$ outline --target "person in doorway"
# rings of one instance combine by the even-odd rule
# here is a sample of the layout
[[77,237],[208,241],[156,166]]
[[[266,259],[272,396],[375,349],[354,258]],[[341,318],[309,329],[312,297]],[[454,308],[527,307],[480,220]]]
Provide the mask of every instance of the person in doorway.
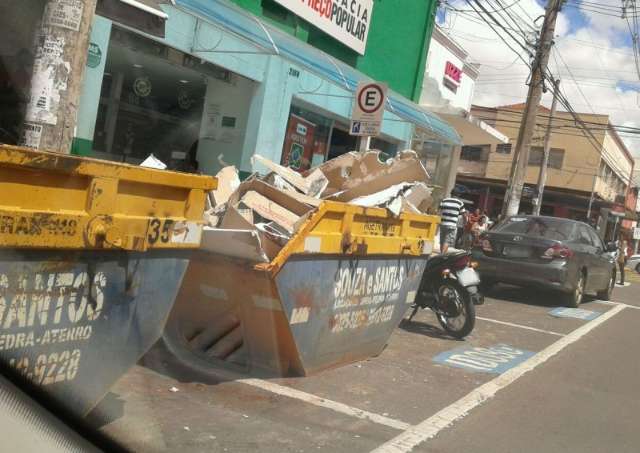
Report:
[[452,197],[446,197],[441,202],[439,207],[441,219],[440,228],[440,250],[442,254],[447,253],[449,247],[455,247],[458,223],[461,216],[465,216],[466,211],[464,207],[464,203],[459,199]]
[[627,259],[627,251],[628,245],[626,239],[623,237],[621,237],[618,242],[618,247],[617,262],[619,270],[620,280],[619,284],[624,286],[625,278],[625,267]]

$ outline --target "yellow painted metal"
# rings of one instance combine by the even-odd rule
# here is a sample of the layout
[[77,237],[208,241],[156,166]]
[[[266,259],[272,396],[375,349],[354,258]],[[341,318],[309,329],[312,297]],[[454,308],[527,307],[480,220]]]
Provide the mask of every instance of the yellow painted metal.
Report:
[[0,247],[75,249],[118,249],[142,251],[152,248],[192,248],[199,247],[206,193],[218,184],[213,177],[157,170],[101,160],[37,151],[25,148],[0,145]]
[[290,241],[268,265],[257,266],[276,274],[291,255],[309,253],[351,255],[402,255],[419,256],[431,251],[437,228],[440,221],[440,216],[403,213],[396,217],[387,210],[380,208],[366,208],[338,202],[325,201],[319,207],[304,223]]

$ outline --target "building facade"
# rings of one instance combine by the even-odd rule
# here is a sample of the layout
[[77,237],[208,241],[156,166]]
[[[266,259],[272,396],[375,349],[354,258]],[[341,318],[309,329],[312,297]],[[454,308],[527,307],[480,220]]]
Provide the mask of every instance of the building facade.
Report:
[[[312,20],[316,26],[284,6],[286,1],[239,1],[235,4],[222,0],[176,0],[173,5],[161,2],[157,6],[166,16],[165,35],[162,39],[139,33],[133,28],[100,16],[95,17],[91,43],[101,50],[102,60],[95,68],[87,67],[75,152],[136,163],[151,153],[168,162],[196,159],[199,171],[213,175],[225,164],[237,165],[243,175],[256,171],[250,159],[255,152],[300,171],[356,148],[356,137],[349,134],[349,122],[356,85],[361,80],[376,79],[388,83],[390,88],[381,134],[372,140],[371,147],[392,155],[399,150],[410,148],[416,129],[425,130],[440,146],[441,158],[433,175],[437,181],[451,180],[450,156],[459,137],[447,123],[411,101],[417,78],[422,80],[422,73],[414,68],[424,64],[429,27],[433,21],[432,2],[412,2],[426,9],[407,8],[405,16],[422,15],[417,24],[421,50],[399,51],[400,41],[388,39],[399,30],[398,10],[392,14],[386,11],[390,2],[363,0],[349,2],[349,9],[360,10],[359,20],[368,27],[365,42],[353,44],[341,29]],[[302,2],[320,8],[319,2]]]
[[[407,0],[400,9],[392,2],[377,0],[311,0],[303,2],[276,0],[100,0],[91,24],[87,60],[82,76],[82,87],[72,149],[72,153],[137,164],[152,153],[172,168],[214,174],[225,164],[237,165],[243,177],[258,169],[250,158],[256,153],[300,171],[355,148],[357,139],[348,132],[355,88],[363,80],[385,81],[389,86],[381,134],[371,140],[371,147],[389,155],[412,146],[416,130],[439,147],[432,173],[433,182],[454,183],[450,156],[460,143],[458,134],[446,121],[412,101],[420,96],[426,55],[437,1]],[[64,0],[25,0],[36,24],[46,3]],[[19,35],[5,53],[31,46],[32,29]],[[10,29],[12,13],[7,15],[0,23]]]
[[[433,33],[425,66],[425,74],[422,84],[422,89],[419,101],[421,105],[430,111],[436,112],[439,116],[453,126],[460,137],[463,145],[471,145],[480,143],[497,145],[508,142],[509,138],[486,122],[470,113],[475,89],[475,83],[479,75],[479,67],[471,62],[469,54],[450,36],[436,25]],[[437,155],[441,145],[421,135],[419,128],[414,138],[413,149],[419,150],[425,158],[428,169],[434,167],[435,160],[431,155]],[[454,169],[459,166],[460,148],[456,148],[451,159]]]
[[[588,214],[597,214],[604,209],[624,209],[624,204],[634,167],[634,160],[625,145],[610,124],[608,116],[580,113],[579,117],[591,131],[593,137],[584,134],[569,112],[556,112],[552,123],[551,146],[548,165],[547,178],[541,212],[542,214],[586,220]],[[477,106],[472,107],[472,114],[495,127],[509,137],[509,144],[479,144],[462,147],[457,182],[472,192],[479,205],[495,216],[499,212],[513,161],[513,152],[519,129],[524,103],[492,108]],[[540,106],[525,181],[525,188],[520,208],[524,212],[531,212],[536,194],[536,186],[542,160],[544,138],[550,113],[548,109]]]

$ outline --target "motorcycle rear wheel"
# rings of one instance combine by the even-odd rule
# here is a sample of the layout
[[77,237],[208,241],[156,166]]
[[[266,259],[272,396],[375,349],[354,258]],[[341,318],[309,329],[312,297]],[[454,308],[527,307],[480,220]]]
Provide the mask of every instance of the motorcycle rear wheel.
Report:
[[445,331],[450,335],[456,338],[461,339],[470,334],[475,325],[475,307],[467,290],[456,282],[450,281],[446,281],[441,284],[437,290],[438,296],[444,303],[453,303],[457,306],[459,313],[457,316],[448,316],[442,313],[436,313],[439,322]]

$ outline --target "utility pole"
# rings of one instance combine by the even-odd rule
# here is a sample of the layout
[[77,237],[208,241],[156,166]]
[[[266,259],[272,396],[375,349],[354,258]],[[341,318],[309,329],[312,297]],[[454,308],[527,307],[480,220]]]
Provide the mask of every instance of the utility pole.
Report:
[[514,164],[505,196],[502,212],[505,217],[518,214],[529,157],[531,141],[533,136],[536,122],[538,107],[540,103],[545,75],[553,39],[557,17],[563,0],[548,0],[546,11],[537,49],[533,64],[527,99],[521,122],[514,154]]
[[547,170],[550,151],[550,142],[553,119],[556,111],[560,80],[558,79],[553,82],[554,88],[554,94],[546,132],[544,139],[543,155],[537,185],[537,200],[533,214],[536,215],[540,215],[541,208],[545,184],[546,184]]
[[90,27],[95,11],[97,0],[46,0],[42,18],[34,40],[34,63],[31,78],[30,97],[26,110],[19,144],[38,149],[69,153],[74,133],[83,77],[87,58]]

